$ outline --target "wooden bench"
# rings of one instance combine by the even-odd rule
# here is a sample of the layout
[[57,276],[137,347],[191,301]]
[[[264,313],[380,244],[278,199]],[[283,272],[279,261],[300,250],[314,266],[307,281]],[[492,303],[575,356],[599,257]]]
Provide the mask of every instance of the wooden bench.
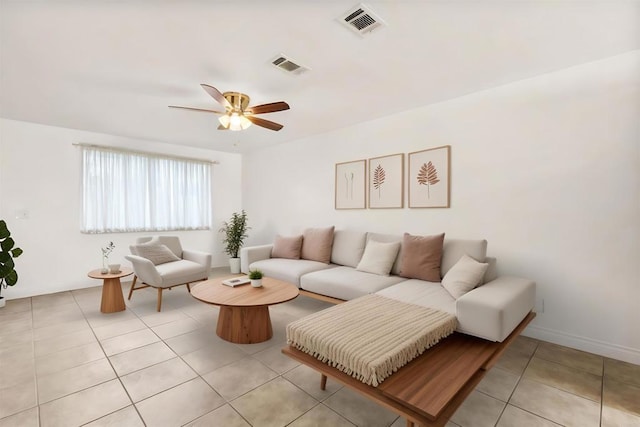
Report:
[[453,414],[509,346],[520,334],[536,315],[531,311],[503,342],[493,342],[460,333],[454,333],[400,369],[377,387],[370,386],[318,360],[314,357],[290,346],[283,348],[282,352],[293,359],[318,371],[321,375],[320,388],[324,389],[328,377],[335,380],[405,418],[408,426],[417,425],[427,427],[444,426]]

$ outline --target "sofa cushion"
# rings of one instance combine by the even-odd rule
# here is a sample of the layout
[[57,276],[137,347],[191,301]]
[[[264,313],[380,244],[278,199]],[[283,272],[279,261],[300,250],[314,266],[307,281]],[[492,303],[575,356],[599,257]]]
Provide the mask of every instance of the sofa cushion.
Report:
[[364,251],[367,239],[367,233],[363,232],[347,230],[335,230],[331,258],[331,263],[351,267],[356,267],[361,259]]
[[[387,234],[377,233],[367,233],[367,241],[372,240],[388,243],[393,242],[397,242],[402,243],[402,236],[400,235]],[[400,267],[400,261],[402,257],[403,253],[403,248],[401,244],[400,249],[395,261],[391,270],[391,275],[399,275]]]
[[332,246],[334,234],[334,226],[324,228],[310,228],[305,230],[303,234],[303,239],[301,253],[301,258],[307,260],[321,262],[327,264],[330,262],[331,258]]
[[364,251],[362,258],[357,266],[357,270],[380,275],[388,275],[397,256],[400,246],[399,242],[384,243],[373,240],[369,240]]
[[303,237],[302,235],[297,236],[285,237],[277,235],[274,241],[271,256],[273,258],[300,259]]
[[157,266],[163,264],[180,260],[166,245],[160,244],[141,244],[139,245],[135,245],[135,253],[142,257],[150,260],[153,264]]
[[376,294],[404,302],[432,308],[444,311],[448,313],[456,315],[456,299],[451,296],[439,283],[434,282],[430,282],[414,279],[410,279],[381,290]]
[[360,271],[350,267],[338,266],[337,267],[303,275],[300,279],[300,287],[305,290],[339,299],[349,300],[375,292],[404,280],[403,278],[396,276],[383,276]]
[[443,246],[443,252],[441,266],[441,275],[444,276],[458,261],[462,256],[466,254],[480,262],[485,262],[487,247],[487,240],[446,239]]
[[432,282],[437,282],[441,281],[440,270],[444,237],[444,233],[432,236],[415,236],[405,232],[402,245],[403,247],[403,253],[401,262],[400,275],[403,277],[419,279]]
[[329,269],[336,266],[315,261],[303,260],[296,260],[280,258],[271,258],[253,262],[249,266],[249,270],[253,270],[257,269],[261,270],[266,277],[271,277],[291,283],[300,286],[300,277],[305,274],[320,270]]
[[453,297],[457,299],[466,293],[470,291],[480,284],[488,267],[488,263],[481,263],[465,254],[459,260],[446,274],[442,280],[442,285]]

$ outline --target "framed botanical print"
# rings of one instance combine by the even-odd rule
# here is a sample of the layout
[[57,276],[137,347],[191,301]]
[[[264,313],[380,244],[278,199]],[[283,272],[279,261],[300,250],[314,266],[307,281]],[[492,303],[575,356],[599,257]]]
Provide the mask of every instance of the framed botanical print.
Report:
[[402,208],[404,205],[404,153],[372,158],[369,159],[368,175],[369,199],[369,208]]
[[447,145],[430,149],[409,153],[408,158],[408,188],[409,208],[446,208],[450,207],[450,153],[451,147]]
[[339,163],[335,164],[335,209],[362,209],[366,208],[366,160],[361,160]]

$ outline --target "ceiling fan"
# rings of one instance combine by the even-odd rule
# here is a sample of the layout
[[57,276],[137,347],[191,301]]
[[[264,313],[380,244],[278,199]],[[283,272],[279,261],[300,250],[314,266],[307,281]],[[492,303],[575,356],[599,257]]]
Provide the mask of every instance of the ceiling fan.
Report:
[[291,107],[285,102],[282,101],[248,107],[250,97],[245,94],[237,92],[226,92],[222,93],[214,87],[206,84],[201,84],[202,88],[222,106],[225,108],[225,111],[219,111],[189,107],[175,106],[168,106],[171,108],[177,108],[203,112],[207,112],[221,115],[218,119],[220,123],[217,130],[230,130],[237,131],[246,129],[253,124],[275,131],[282,129],[284,125],[254,116],[257,114],[269,113],[287,110]]

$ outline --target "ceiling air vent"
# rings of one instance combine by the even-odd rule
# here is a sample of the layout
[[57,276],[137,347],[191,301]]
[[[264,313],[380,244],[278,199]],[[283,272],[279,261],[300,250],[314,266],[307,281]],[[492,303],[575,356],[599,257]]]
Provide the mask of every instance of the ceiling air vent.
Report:
[[278,55],[273,61],[272,59],[272,64],[276,67],[288,73],[295,74],[301,74],[309,70],[309,68],[302,65],[283,55]]
[[340,18],[340,22],[354,32],[364,36],[366,34],[381,26],[386,26],[386,23],[379,17],[368,7],[363,4],[359,4],[347,12]]

